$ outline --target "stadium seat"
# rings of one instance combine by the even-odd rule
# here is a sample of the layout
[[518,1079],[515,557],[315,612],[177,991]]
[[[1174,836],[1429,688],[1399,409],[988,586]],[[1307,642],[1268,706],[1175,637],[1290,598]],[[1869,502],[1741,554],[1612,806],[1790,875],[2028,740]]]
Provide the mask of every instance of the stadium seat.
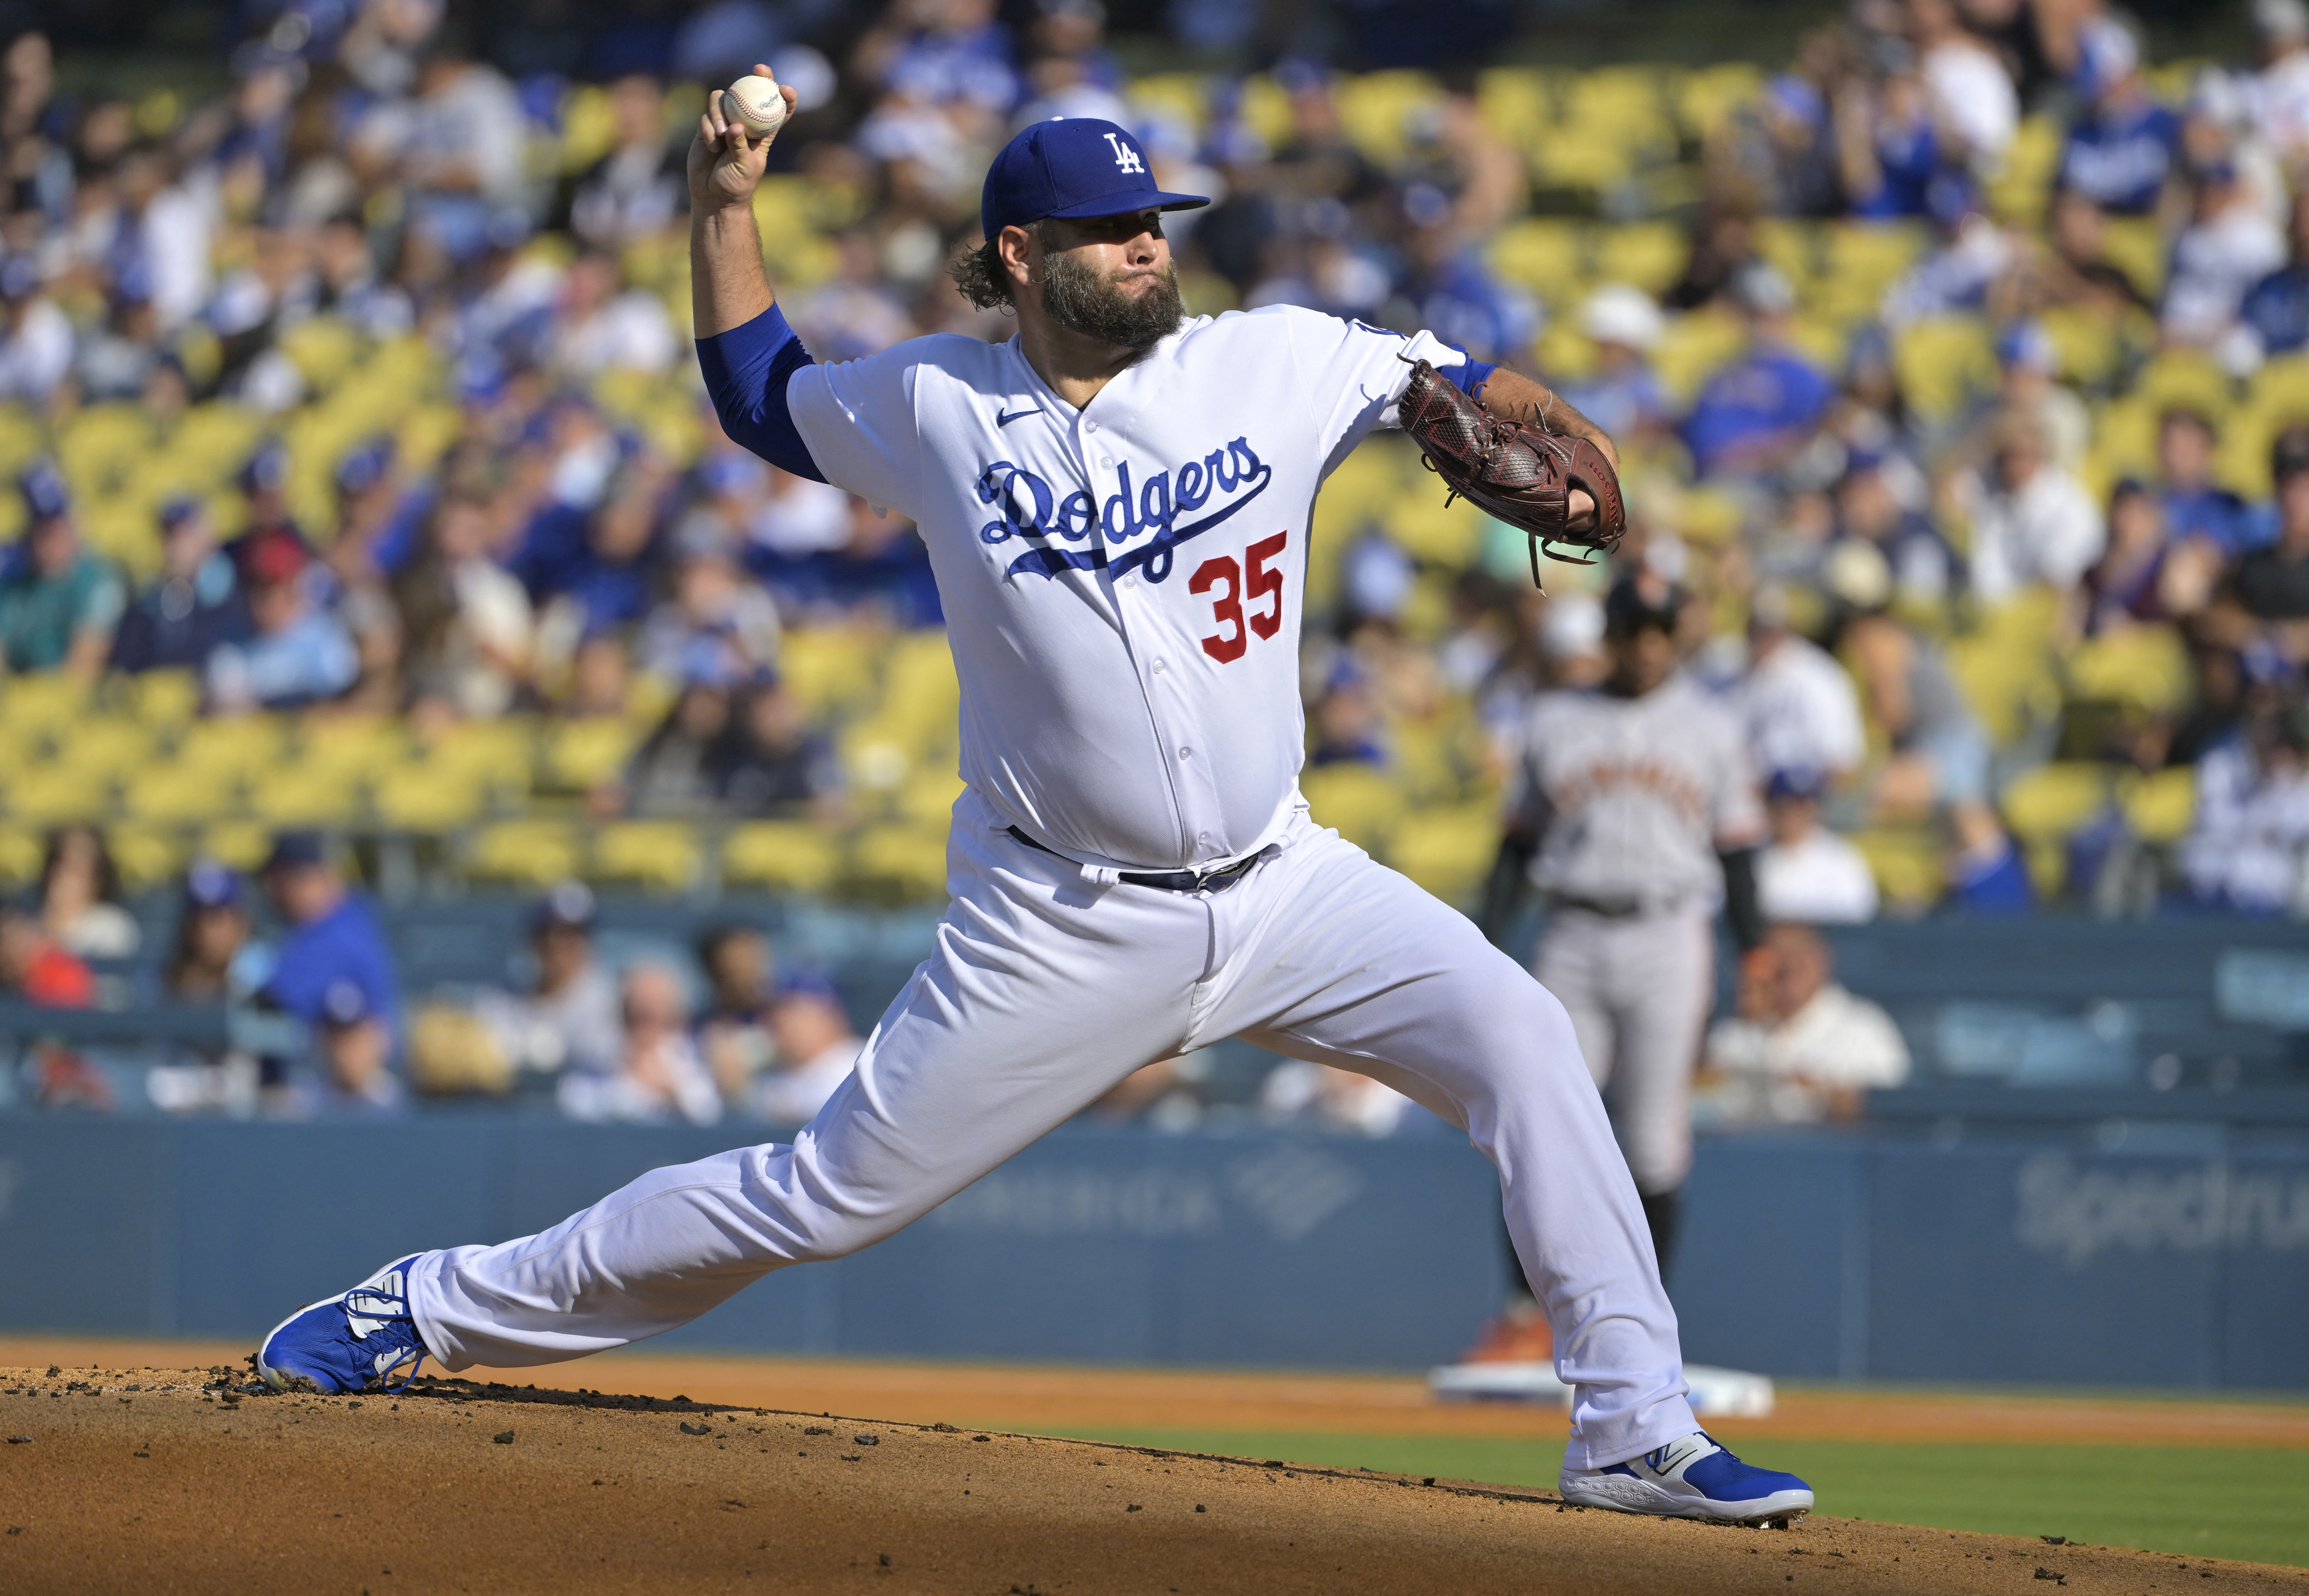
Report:
[[2154,217],[2109,217],[2104,223],[2104,245],[2107,257],[2131,278],[2144,294],[2153,299],[2162,294],[2169,265],[2167,247],[2159,221]]
[[575,825],[567,822],[522,819],[484,827],[473,837],[463,859],[464,871],[473,877],[540,889],[577,876],[583,854]]
[[1577,301],[1581,286],[1590,279],[1588,224],[1563,218],[1529,217],[1510,222],[1500,230],[1484,251],[1489,266],[1500,278],[1532,291],[1552,308],[1569,310]]
[[854,838],[843,881],[849,893],[876,902],[900,903],[936,898],[943,894],[946,880],[946,829],[902,825],[882,825],[867,828]]
[[132,824],[113,825],[106,834],[107,846],[125,889],[132,894],[166,886],[177,880],[186,861],[186,847],[178,834],[169,828]]
[[1172,72],[1136,76],[1129,82],[1128,94],[1134,105],[1181,122],[1189,131],[1200,134],[1208,117],[1203,75],[1190,72]]
[[125,696],[134,714],[149,726],[164,733],[173,733],[190,721],[198,709],[202,690],[199,677],[190,670],[155,670],[128,679]]
[[1846,320],[1873,317],[1886,290],[1915,265],[1929,243],[1924,230],[1915,222],[1842,221],[1826,225],[1820,240],[1821,264],[1813,301],[1804,308],[1817,314]]
[[2138,837],[2149,844],[2168,845],[2185,837],[2193,824],[2197,791],[2195,770],[2186,767],[2175,767],[2144,775],[2130,773],[2119,786],[2120,802],[2128,824]]
[[13,676],[0,682],[0,736],[16,746],[58,733],[81,718],[86,711],[88,692],[80,683],[61,673]]
[[212,769],[242,778],[253,777],[282,763],[290,729],[284,717],[264,715],[205,719],[188,728],[177,744],[177,759],[183,767]]
[[359,332],[350,324],[334,316],[309,317],[281,334],[279,346],[281,353],[294,365],[310,390],[317,395],[328,395],[352,369],[363,351],[364,339]]
[[2193,697],[2195,687],[2190,660],[2176,629],[2162,625],[2132,627],[2080,642],[2065,660],[2071,698],[2115,702],[2137,716],[2179,711]]
[[1691,137],[1702,140],[1714,134],[1728,117],[1759,95],[1766,78],[1762,68],[1751,62],[1726,62],[1672,76],[1668,92],[1682,130]]
[[1365,155],[1386,166],[1399,162],[1408,148],[1408,134],[1413,118],[1441,98],[1441,86],[1423,71],[1388,70],[1363,73],[1342,79],[1335,89],[1343,132]]
[[334,767],[298,763],[254,773],[247,782],[248,807],[252,816],[276,828],[336,828],[348,825],[359,816],[364,807],[359,782],[352,774]]
[[801,821],[758,821],[736,826],[724,841],[720,874],[725,885],[761,887],[782,891],[820,894],[831,888],[842,870],[841,840],[825,828]]
[[2114,334],[2107,318],[2078,308],[2054,306],[2045,309],[2038,317],[2060,360],[2062,375],[2081,387],[2096,391],[2114,382],[2128,352],[2126,339]]
[[1309,802],[1311,818],[1319,824],[1336,828],[1344,837],[1373,853],[1383,853],[1388,838],[1405,814],[1408,802],[1401,787],[1375,768],[1361,763],[1343,763],[1305,770],[1301,776],[1301,790]]
[[642,739],[642,731],[628,721],[599,718],[571,722],[554,728],[548,735],[541,768],[546,785],[559,790],[581,792],[617,778]]
[[2030,227],[2039,225],[2045,213],[2065,139],[2065,128],[2058,118],[2041,113],[2023,118],[2005,152],[2002,168],[1986,186],[1991,212],[2007,222]]
[[148,767],[132,775],[124,785],[123,809],[128,816],[151,825],[167,827],[206,824],[232,814],[238,807],[239,779],[237,774],[212,765],[177,760]]
[[1652,354],[1653,363],[1663,386],[1678,403],[1688,403],[1710,376],[1738,357],[1745,344],[1746,332],[1736,317],[1705,308],[1672,318]]
[[480,781],[468,773],[447,770],[418,761],[389,770],[376,778],[371,804],[378,823],[396,830],[435,836],[448,834],[477,823],[491,811],[489,796]]
[[1487,802],[1418,811],[1399,822],[1388,844],[1387,862],[1439,898],[1463,907],[1470,904],[1488,874],[1498,854],[1500,835],[1497,805]]
[[70,766],[54,765],[16,768],[8,774],[4,795],[5,812],[18,823],[44,830],[60,825],[102,822],[110,810],[110,783],[103,774]]
[[1556,86],[1552,74],[1531,67],[1492,67],[1478,74],[1475,99],[1484,125],[1492,134],[1527,154],[1556,121]]
[[150,729],[134,720],[113,715],[91,717],[58,733],[56,740],[56,763],[110,780],[118,780],[153,761],[155,740]]
[[886,638],[867,629],[850,627],[798,628],[787,633],[781,644],[778,668],[786,687],[814,718],[846,714],[869,701],[879,679],[879,652]]
[[170,474],[181,477],[184,489],[204,492],[223,485],[238,464],[248,457],[264,434],[266,420],[255,412],[228,401],[211,401],[189,408],[176,425],[168,440],[164,457]]
[[116,403],[92,405],[80,412],[59,428],[55,439],[56,462],[80,499],[93,500],[117,494],[152,450],[154,442],[152,422],[139,405]]
[[2175,405],[2197,409],[2218,425],[2235,402],[2236,386],[2228,374],[2208,356],[2195,351],[2166,351],[2149,361],[2134,377],[2132,392],[2140,403],[2157,413]]
[[1682,230],[1671,222],[1636,222],[1601,230],[1594,243],[1596,275],[1633,285],[1648,293],[1657,294],[1674,283],[1683,272],[1690,256],[1690,242]]
[[1927,828],[1882,827],[1856,831],[1849,838],[1868,863],[1886,906],[1912,913],[1932,906],[1946,894],[1946,878],[1942,844],[1936,833]]
[[676,892],[688,889],[698,880],[703,855],[694,828],[683,822],[634,820],[613,823],[601,829],[595,839],[587,874],[595,880],[634,883],[655,891]]
[[45,854],[44,840],[40,834],[18,826],[0,825],[0,885],[12,889],[21,888],[35,880],[39,875]]
[[2015,778],[2006,788],[1999,803],[2008,826],[2015,836],[2030,844],[2065,839],[2106,810],[2114,796],[2114,773],[2104,764],[2086,761],[2058,761],[2037,767]]
[[935,768],[926,768],[917,769],[904,782],[896,795],[896,810],[904,820],[921,826],[943,827],[949,822],[954,804],[964,789],[964,785],[951,766]]
[[350,780],[374,782],[413,758],[406,728],[398,719],[341,716],[307,722],[301,729],[302,762],[309,767],[336,770]]
[[260,868],[270,852],[273,833],[262,823],[246,820],[227,820],[207,827],[202,833],[198,850],[201,854],[239,871],[252,872]]
[[1994,390],[1999,376],[1988,325],[1983,321],[1967,316],[1927,319],[1898,329],[1894,337],[1894,363],[1901,388],[1911,408],[1932,423],[1944,423],[1954,420],[1974,398]]
[[463,722],[445,731],[427,750],[427,762],[453,779],[473,780],[508,795],[526,794],[532,784],[535,758],[536,730],[526,718],[509,716],[501,719]]

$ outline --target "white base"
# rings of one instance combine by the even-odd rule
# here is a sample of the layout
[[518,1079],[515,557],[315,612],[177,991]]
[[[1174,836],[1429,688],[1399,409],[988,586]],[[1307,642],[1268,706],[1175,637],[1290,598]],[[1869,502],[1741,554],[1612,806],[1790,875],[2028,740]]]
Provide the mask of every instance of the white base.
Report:
[[[1440,1366],[1431,1371],[1429,1384],[1433,1396],[1446,1401],[1506,1401],[1570,1407],[1573,1391],[1556,1377],[1552,1364],[1539,1362],[1464,1364]],[[1683,1371],[1693,1411],[1700,1417],[1761,1418],[1769,1416],[1774,1409],[1774,1384],[1768,1375],[1711,1366],[1686,1365]]]

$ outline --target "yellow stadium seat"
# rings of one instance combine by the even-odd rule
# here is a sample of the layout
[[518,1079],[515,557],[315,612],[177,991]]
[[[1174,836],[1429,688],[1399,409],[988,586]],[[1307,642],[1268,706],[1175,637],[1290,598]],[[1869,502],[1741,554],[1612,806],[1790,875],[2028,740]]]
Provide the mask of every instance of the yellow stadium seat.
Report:
[[1822,230],[1820,224],[1796,218],[1761,218],[1755,223],[1754,237],[1760,256],[1784,274],[1797,290],[1800,303],[1808,298],[1805,289],[1820,272],[1822,260]]
[[222,485],[249,455],[264,432],[265,418],[229,401],[212,401],[191,407],[180,419],[167,440],[166,455],[172,470],[184,473],[184,484],[188,490],[203,491]]
[[2196,410],[2218,425],[2235,402],[2236,386],[2226,371],[2202,353],[2192,351],[2168,351],[2154,358],[2135,377],[2131,393],[2143,404],[2158,412],[2174,406]]
[[96,716],[59,732],[56,738],[56,757],[57,763],[108,779],[117,779],[152,762],[155,740],[151,731],[136,721],[118,716]]
[[278,345],[282,354],[294,365],[314,394],[326,395],[350,372],[362,351],[363,337],[350,324],[333,316],[316,316],[299,322],[281,335]]
[[1946,647],[1950,671],[1993,744],[2010,746],[2028,726],[2044,722],[2058,712],[2060,697],[2045,652],[2039,647],[2019,645],[1991,634],[1977,634],[1953,638]]
[[1563,107],[1561,128],[1601,131],[1638,158],[1653,158],[1672,152],[1676,138],[1658,69],[1647,65],[1618,65],[1583,70],[1570,80]]
[[2132,776],[2120,786],[2120,797],[2125,817],[2136,836],[2150,844],[2171,844],[2186,836],[2193,825],[2197,787],[2194,769],[2177,766],[2144,776]]
[[911,775],[898,790],[896,803],[898,813],[910,822],[925,827],[943,827],[949,823],[953,806],[964,789],[964,784],[952,768],[922,768]]
[[2110,217],[2105,221],[2105,250],[2109,260],[2122,270],[2145,295],[2153,299],[2163,292],[2169,262],[2168,250],[2159,221],[2155,217]]
[[128,815],[149,825],[182,826],[209,823],[233,813],[238,806],[239,781],[235,774],[213,766],[174,761],[145,768],[129,777],[124,786],[124,808]]
[[1683,273],[1691,254],[1690,241],[1682,229],[1671,222],[1637,222],[1605,228],[1595,238],[1594,247],[1597,277],[1630,284],[1648,293],[1659,293],[1675,282]]
[[445,834],[477,823],[489,812],[489,796],[479,780],[469,774],[442,769],[427,763],[410,763],[377,776],[372,796],[372,806],[379,822],[393,829],[431,835]]
[[1207,103],[1203,75],[1189,71],[1146,74],[1130,80],[1127,92],[1134,104],[1181,121],[1191,130],[1199,133],[1207,119]]
[[522,717],[462,722],[445,732],[428,750],[428,763],[446,773],[455,773],[506,793],[526,793],[531,785],[535,757],[536,731],[532,724]]
[[697,880],[703,855],[693,828],[680,822],[637,820],[613,823],[602,828],[595,838],[588,875],[599,880],[630,882],[660,891],[680,891]]
[[566,822],[523,820],[501,822],[483,828],[473,837],[463,860],[466,872],[475,877],[540,888],[577,876],[583,854],[575,826]]
[[1931,906],[1946,893],[1946,878],[1941,841],[1934,833],[1922,828],[1888,827],[1860,830],[1849,838],[1868,863],[1886,905],[1911,912]]
[[757,821],[734,827],[724,842],[721,873],[725,885],[754,886],[809,894],[820,894],[832,886],[843,868],[840,840],[825,828],[801,821]]
[[1237,113],[1243,126],[1273,150],[1289,142],[1294,118],[1288,93],[1268,75],[1261,74],[1244,79],[1240,86]]
[[877,902],[930,901],[944,895],[946,880],[946,831],[897,824],[867,828],[855,837],[843,882],[851,894]]
[[1671,81],[1670,95],[1682,126],[1691,135],[1702,139],[1713,134],[1730,115],[1756,98],[1764,84],[1764,69],[1751,62],[1725,62],[1685,74]]
[[186,845],[171,829],[138,825],[115,825],[107,832],[107,846],[126,890],[139,892],[169,884],[178,876],[186,862]]
[[1486,249],[1487,263],[1500,277],[1534,291],[1552,305],[1567,308],[1576,300],[1580,286],[1589,279],[1589,228],[1586,223],[1561,218],[1535,217],[1517,221],[1501,229]]
[[1380,853],[1406,811],[1407,800],[1403,789],[1377,768],[1360,763],[1342,763],[1302,771],[1300,785],[1316,823],[1335,828],[1345,837],[1371,853]]
[[570,177],[585,170],[615,147],[617,137],[615,117],[608,91],[599,85],[578,85],[563,97],[560,106],[561,135],[554,161],[563,174]]
[[1931,421],[1942,422],[1954,419],[1976,396],[1993,391],[2000,377],[1987,324],[1975,317],[1951,317],[1929,319],[1899,329],[1894,336],[1894,363],[1902,391],[1912,409]]
[[350,824],[363,810],[361,793],[358,780],[339,768],[298,763],[255,774],[247,783],[249,808],[253,817],[278,828],[331,828]]
[[309,767],[336,770],[353,781],[373,781],[406,763],[413,757],[406,727],[398,720],[387,718],[340,716],[307,722],[301,731],[302,762]]
[[13,742],[53,734],[71,725],[85,714],[88,696],[84,686],[60,672],[43,675],[12,676],[0,684],[0,724]]
[[2002,169],[1987,186],[1990,209],[2001,219],[2025,226],[2034,226],[2045,216],[2066,131],[2057,119],[2045,113],[2025,117],[2007,148]]
[[1495,67],[1478,74],[1476,97],[1479,112],[1488,131],[1518,149],[1527,151],[1555,122],[1556,89],[1549,73],[1531,67]]
[[2098,815],[2110,802],[2114,790],[2113,772],[2102,764],[2082,761],[2064,761],[2042,765],[2015,778],[2006,788],[2000,802],[2008,826],[2016,836],[2031,844],[2064,839]]
[[2063,377],[2088,388],[2099,388],[2113,381],[2128,351],[2126,339],[2106,318],[2074,307],[2050,307],[2038,317],[2060,360]]
[[816,627],[790,630],[780,644],[779,671],[787,688],[815,718],[847,713],[869,701],[879,678],[878,653],[886,638],[881,634],[857,628]]
[[260,867],[272,850],[272,831],[258,822],[234,820],[210,826],[203,832],[199,848],[200,854],[238,871],[255,871]]
[[56,438],[56,461],[79,496],[86,499],[102,499],[117,492],[153,449],[152,422],[140,406],[125,403],[105,403],[84,409],[60,428]]
[[560,789],[582,791],[617,778],[642,739],[641,730],[626,721],[601,718],[572,722],[553,729],[548,739],[541,768],[550,785]]
[[2066,662],[2071,695],[2078,698],[2115,701],[2138,715],[2158,715],[2180,710],[2194,695],[2193,674],[2187,654],[2176,629],[2168,626],[2132,627],[2079,643]]
[[246,780],[282,763],[288,738],[288,726],[284,718],[267,714],[206,719],[187,729],[177,746],[177,762],[183,766],[212,768]]
[[1496,807],[1489,802],[1419,811],[1400,821],[1388,845],[1388,862],[1425,889],[1447,902],[1464,906],[1470,903],[1489,872],[1498,852],[1500,834]]
[[1365,73],[1341,80],[1335,90],[1342,129],[1354,144],[1367,155],[1384,165],[1399,161],[1408,147],[1407,133],[1413,117],[1441,98],[1440,85],[1422,71],[1388,70]]
[[126,679],[125,697],[135,716],[158,731],[173,732],[188,723],[198,709],[202,690],[199,677],[190,670],[154,670]]
[[1679,403],[1688,403],[1712,375],[1739,357],[1746,343],[1746,331],[1735,318],[1712,310],[1698,310],[1671,319],[1652,355],[1653,364],[1663,386]]
[[45,855],[44,839],[38,833],[13,826],[0,826],[0,885],[12,889],[23,887],[39,878]]
[[1456,568],[1469,564],[1476,558],[1484,534],[1485,516],[1470,502],[1463,499],[1447,502],[1449,492],[1440,480],[1430,475],[1424,482],[1415,481],[1394,502],[1383,523],[1390,539],[1417,561]]
[[101,774],[68,766],[51,766],[16,769],[8,776],[4,797],[6,812],[19,823],[45,829],[61,825],[100,822],[110,809],[110,784]]

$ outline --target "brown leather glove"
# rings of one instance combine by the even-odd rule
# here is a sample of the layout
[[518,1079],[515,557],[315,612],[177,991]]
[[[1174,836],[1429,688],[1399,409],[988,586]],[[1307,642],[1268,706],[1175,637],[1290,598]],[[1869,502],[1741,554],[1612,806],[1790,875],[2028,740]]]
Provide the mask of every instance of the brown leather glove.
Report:
[[[1558,545],[1594,554],[1612,551],[1625,533],[1625,512],[1617,473],[1603,452],[1587,438],[1549,432],[1535,422],[1494,415],[1423,360],[1416,362],[1397,409],[1402,427],[1421,447],[1425,464],[1446,481],[1449,499],[1465,497],[1496,518],[1528,533],[1534,583],[1543,585],[1538,560],[1541,552],[1568,564],[1594,564],[1594,559],[1559,552]],[[1587,490],[1596,506],[1595,525],[1583,532],[1570,528],[1570,492],[1574,487]]]

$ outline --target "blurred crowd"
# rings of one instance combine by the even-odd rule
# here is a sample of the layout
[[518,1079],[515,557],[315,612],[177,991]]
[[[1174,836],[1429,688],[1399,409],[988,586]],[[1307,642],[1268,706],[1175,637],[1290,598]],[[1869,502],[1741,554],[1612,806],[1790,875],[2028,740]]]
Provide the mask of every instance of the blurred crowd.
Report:
[[[683,155],[704,91],[765,58],[801,98],[764,187],[765,244],[789,315],[817,359],[840,360],[927,331],[1007,334],[955,295],[944,266],[973,242],[984,162],[1015,128],[1046,116],[1107,116],[1139,131],[1162,185],[1217,200],[1165,219],[1192,309],[1293,303],[1443,337],[1544,375],[1621,440],[1634,527],[1613,568],[1556,568],[1531,592],[1519,539],[1345,472],[1319,513],[1306,663],[1310,798],[1372,778],[1479,817],[1494,800],[1534,693],[1599,679],[1605,587],[1630,577],[1679,596],[1688,666],[1744,716],[1773,830],[1760,877],[1772,919],[1842,923],[1947,902],[1990,912],[2064,898],[2116,909],[2180,901],[2270,912],[2309,906],[2309,6],[2254,0],[2254,58],[2158,65],[2103,0],[1855,0],[1777,70],[1683,79],[1449,67],[1407,90],[1286,56],[1257,73],[1124,76],[1095,0],[923,0],[671,8],[578,80],[483,57],[465,18],[431,0],[245,7],[227,91],[206,101],[64,91],[48,40],[22,33],[0,56],[0,459],[18,471],[0,593],[0,656],[11,678],[188,677],[206,715],[398,719],[422,738],[506,716],[632,725],[631,756],[582,796],[584,815],[851,820],[862,767],[819,692],[792,689],[797,638],[937,628],[938,597],[913,529],[835,490],[785,475],[722,438],[688,352]],[[571,1013],[580,1038],[627,1037],[624,1064],[564,1076],[570,1113],[622,1115],[640,1093],[688,1119],[748,1102],[733,1058],[832,1058],[849,1034],[763,1019],[812,996],[757,980],[748,1025],[713,1031],[689,990],[644,967],[491,1006],[435,1039],[521,1070]],[[101,834],[59,832],[36,905],[0,920],[0,974],[27,997],[74,986],[62,958],[106,956],[86,852]],[[1401,1111],[1313,1074],[1276,1084],[1272,1110],[1371,1130]],[[372,1037],[398,994],[322,985],[300,999],[314,1025]],[[1468,729],[1457,786],[1422,775],[1439,716]],[[1450,876],[1472,902],[1490,839]],[[1609,152],[1583,180],[1564,140]],[[540,969],[566,925],[540,920]]]

